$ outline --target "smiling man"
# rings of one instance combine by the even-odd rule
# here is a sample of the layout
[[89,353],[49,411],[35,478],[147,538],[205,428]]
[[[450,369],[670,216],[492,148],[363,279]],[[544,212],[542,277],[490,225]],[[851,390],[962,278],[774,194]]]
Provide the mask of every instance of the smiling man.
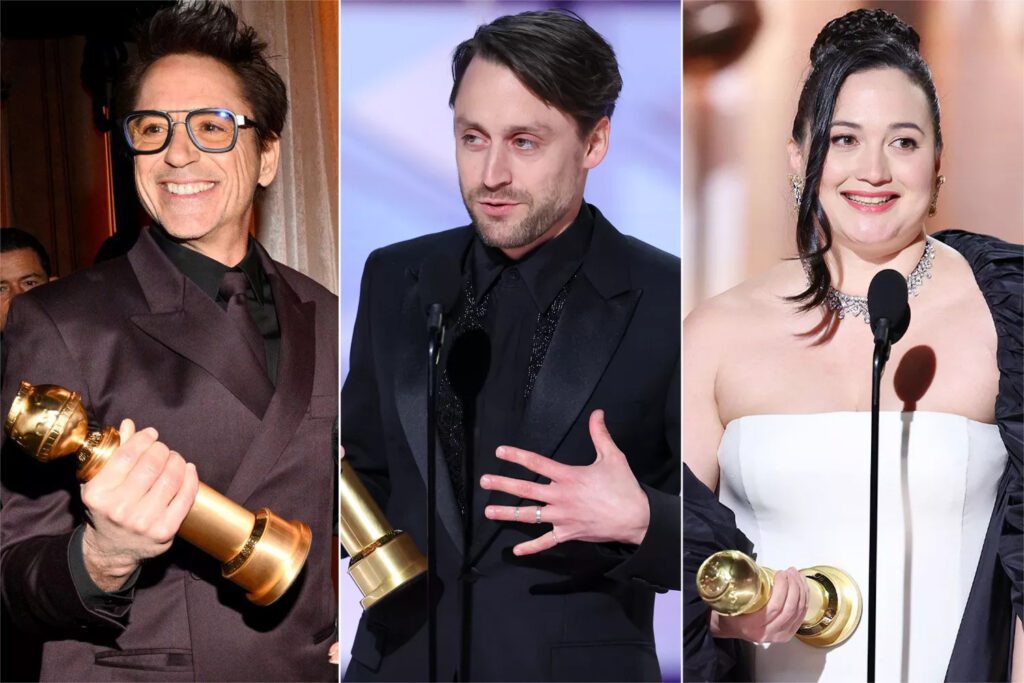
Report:
[[[129,254],[22,296],[10,309],[2,406],[10,406],[20,381],[59,384],[81,393],[94,425],[120,424],[121,446],[95,477],[80,487],[60,464],[40,465],[23,456],[5,459],[2,474],[2,586],[4,606],[17,625],[45,640],[41,678],[61,680],[333,680],[337,671],[327,661],[337,616],[331,574],[335,466],[331,446],[337,402],[337,299],[318,284],[272,259],[249,234],[257,191],[274,180],[288,102],[285,86],[264,55],[265,45],[224,4],[184,3],[157,13],[140,35],[139,60],[123,82],[121,132],[134,159],[137,193],[153,221]],[[174,537],[195,498],[199,479],[252,511],[266,506],[284,518],[302,520],[312,528],[312,547],[302,573],[284,596],[268,608],[250,604],[241,589],[221,578],[219,563]]]
[[[425,264],[446,260],[460,291],[451,311],[440,363],[437,538],[438,680],[658,680],[652,619],[655,592],[679,588],[679,261],[618,231],[583,197],[588,175],[604,160],[611,138],[611,117],[622,84],[614,51],[599,34],[573,13],[543,10],[498,18],[455,49],[451,97],[459,185],[472,225],[386,247],[372,254],[366,264],[352,346],[351,369],[342,394],[342,443],[351,462],[392,522],[426,548],[425,331],[424,304],[432,304]],[[357,630],[346,680],[423,680],[427,674],[427,614],[421,594],[413,590],[390,597],[364,615]]]

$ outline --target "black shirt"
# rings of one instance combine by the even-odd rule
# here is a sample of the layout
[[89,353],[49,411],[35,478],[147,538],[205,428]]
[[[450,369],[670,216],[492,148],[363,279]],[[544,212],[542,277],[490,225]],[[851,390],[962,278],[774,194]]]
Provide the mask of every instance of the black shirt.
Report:
[[[485,338],[470,352],[483,356],[486,367],[477,370],[484,378],[474,400],[462,396],[466,451],[463,490],[468,518],[465,531],[471,536],[473,525],[481,520],[489,493],[478,486],[482,474],[498,472],[499,463],[494,452],[499,445],[515,445],[532,380],[544,358],[540,355],[547,346],[541,342],[538,325],[581,266],[593,233],[593,214],[584,202],[577,216],[566,230],[517,261],[510,260],[500,249],[486,246],[479,238],[475,239],[465,259],[464,273],[472,283],[475,304],[486,310],[481,321]],[[447,368],[458,362],[459,347],[453,344]]]
[[178,269],[223,309],[227,307],[227,302],[218,296],[221,281],[225,273],[231,270],[242,271],[250,284],[246,299],[246,308],[264,339],[268,372],[271,382],[276,384],[276,375],[280,352],[280,329],[270,283],[257,254],[254,239],[249,236],[247,250],[241,262],[231,268],[192,249],[187,248],[170,238],[165,231],[153,226],[151,233],[159,247]]

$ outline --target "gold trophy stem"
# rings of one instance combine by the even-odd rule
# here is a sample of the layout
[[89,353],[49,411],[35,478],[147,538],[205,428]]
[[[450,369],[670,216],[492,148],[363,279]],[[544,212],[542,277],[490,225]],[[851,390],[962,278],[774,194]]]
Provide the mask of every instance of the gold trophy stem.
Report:
[[426,561],[408,534],[392,528],[373,499],[351,467],[346,467],[343,459],[340,480],[341,543],[350,556],[349,573],[364,596],[360,601],[362,608],[367,609],[392,592],[405,585],[426,570]]

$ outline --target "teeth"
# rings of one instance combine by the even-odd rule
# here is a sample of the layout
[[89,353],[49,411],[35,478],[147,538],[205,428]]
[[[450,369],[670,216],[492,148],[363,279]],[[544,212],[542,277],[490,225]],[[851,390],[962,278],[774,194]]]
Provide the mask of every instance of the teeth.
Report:
[[850,200],[857,203],[867,205],[879,205],[889,201],[894,196],[891,195],[876,197],[856,196],[847,194],[846,197]]
[[179,184],[171,183],[165,183],[165,187],[171,194],[180,195],[190,195],[200,193],[213,187],[214,183],[210,182],[204,183]]

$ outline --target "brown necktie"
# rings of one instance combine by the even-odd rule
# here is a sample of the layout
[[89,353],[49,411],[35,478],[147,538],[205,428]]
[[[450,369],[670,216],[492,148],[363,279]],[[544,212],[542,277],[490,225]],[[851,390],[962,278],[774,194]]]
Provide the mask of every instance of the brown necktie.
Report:
[[246,295],[250,288],[248,279],[243,272],[235,270],[225,272],[218,291],[220,298],[227,302],[226,313],[242,334],[265,373],[267,372],[267,364],[264,340],[255,322],[249,313],[246,303]]

